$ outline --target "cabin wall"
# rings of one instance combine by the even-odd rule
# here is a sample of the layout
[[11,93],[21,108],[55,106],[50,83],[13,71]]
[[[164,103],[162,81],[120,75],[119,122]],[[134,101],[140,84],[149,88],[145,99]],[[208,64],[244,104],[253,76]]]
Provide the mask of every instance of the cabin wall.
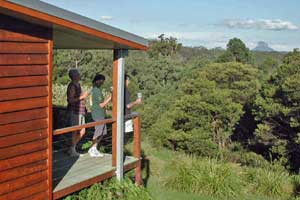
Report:
[[45,28],[2,15],[0,15],[0,199],[50,199],[52,194],[52,189],[50,189],[52,184],[52,155],[51,151],[52,129],[51,98],[52,41],[50,29]]

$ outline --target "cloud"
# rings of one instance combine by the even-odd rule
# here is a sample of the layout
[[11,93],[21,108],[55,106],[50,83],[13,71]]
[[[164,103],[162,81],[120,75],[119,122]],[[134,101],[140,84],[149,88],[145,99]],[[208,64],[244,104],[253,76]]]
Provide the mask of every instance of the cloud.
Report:
[[177,38],[179,42],[183,43],[186,46],[204,46],[208,48],[221,47],[225,49],[227,44],[229,40],[235,37],[241,38],[245,43],[248,48],[252,49],[257,46],[257,41],[266,41],[269,45],[269,46],[277,51],[290,51],[294,48],[300,48],[300,43],[286,43],[282,42],[265,40],[264,38],[258,39],[259,38],[253,39],[253,37],[246,37],[236,33],[229,33],[217,31],[216,32],[212,31],[205,31],[201,32],[164,32],[142,33],[138,33],[146,38],[153,39],[158,39],[158,36],[164,33],[166,38],[171,36]]
[[108,20],[113,20],[115,18],[111,16],[101,16],[100,19],[103,20],[110,21]]
[[[178,40],[182,40],[201,41],[226,41],[230,38],[222,33],[218,32],[163,32],[163,33],[165,36],[166,37],[174,37],[178,39]],[[157,33],[148,33],[142,34],[144,37],[152,39],[157,39],[159,35],[163,34],[160,32],[155,32]]]
[[172,37],[176,38],[180,42],[188,46],[204,46],[208,48],[221,47],[225,48],[227,43],[233,36],[222,32],[216,32],[205,31],[201,32],[162,32],[144,33],[139,33],[146,38],[153,39],[158,39],[158,36],[164,33],[165,37]]
[[291,22],[287,21],[279,20],[281,19],[275,20],[266,19],[256,20],[250,19],[246,20],[240,19],[228,19],[230,20],[225,20],[222,24],[229,28],[251,29],[255,29],[272,30],[278,31],[285,30],[299,30],[299,27],[298,27]]

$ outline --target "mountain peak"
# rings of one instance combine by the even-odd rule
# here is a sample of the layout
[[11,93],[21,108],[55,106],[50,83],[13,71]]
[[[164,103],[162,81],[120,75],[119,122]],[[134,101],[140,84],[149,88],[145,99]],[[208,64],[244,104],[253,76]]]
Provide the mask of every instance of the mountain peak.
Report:
[[259,41],[257,44],[257,46],[252,50],[254,51],[267,52],[271,52],[276,51],[270,47],[269,47],[268,43],[267,43],[263,41]]

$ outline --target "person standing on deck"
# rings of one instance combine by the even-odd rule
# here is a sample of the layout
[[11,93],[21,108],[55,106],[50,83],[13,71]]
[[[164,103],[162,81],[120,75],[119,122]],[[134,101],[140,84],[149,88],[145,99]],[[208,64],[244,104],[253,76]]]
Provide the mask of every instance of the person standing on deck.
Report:
[[[126,118],[126,115],[130,115],[131,113],[131,109],[135,106],[141,104],[142,104],[142,102],[141,98],[137,98],[135,101],[131,102],[130,97],[131,95],[128,89],[128,88],[130,81],[130,76],[127,74],[125,74],[125,80],[124,97],[124,114]],[[125,122],[125,133],[134,131],[133,130],[133,123],[131,119]]]
[[138,97],[135,101],[131,102],[130,97],[131,99],[131,95],[128,89],[128,88],[130,81],[130,77],[127,73],[125,76],[125,80],[124,97],[124,114],[127,115],[131,114],[131,110],[133,107],[142,103],[142,100],[139,98]]
[[[83,92],[81,88],[81,86],[79,82],[80,80],[80,74],[78,70],[76,69],[70,69],[69,72],[69,76],[71,80],[71,81],[68,86],[67,91],[67,95],[69,118],[70,126],[72,126],[81,125],[85,123],[85,116],[86,112],[85,99],[87,98],[88,94],[87,92]],[[85,129],[81,129],[80,131],[76,131],[72,132],[72,143],[70,148],[69,151],[70,156],[80,156],[80,155],[76,150],[76,146],[85,133]]]
[[[105,99],[102,90],[101,86],[102,86],[105,80],[105,76],[101,74],[97,74],[93,80],[92,99],[92,105],[91,109],[92,113],[92,117],[94,121],[100,121],[105,119],[106,112],[105,108],[107,104],[111,101],[111,95],[109,95],[109,97]],[[88,152],[91,157],[102,157],[105,155],[104,154],[98,151],[97,148],[98,143],[99,143],[103,136],[107,134],[107,129],[105,124],[101,125],[95,126],[95,130],[92,143],[92,147],[90,148]]]

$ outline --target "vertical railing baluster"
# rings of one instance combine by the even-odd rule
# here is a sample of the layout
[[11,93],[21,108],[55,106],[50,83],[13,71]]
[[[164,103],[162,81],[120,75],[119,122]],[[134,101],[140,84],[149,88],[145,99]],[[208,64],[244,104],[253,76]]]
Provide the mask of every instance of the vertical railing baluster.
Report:
[[141,185],[142,183],[142,177],[141,160],[141,119],[140,114],[133,119],[134,125],[134,157],[138,159],[138,161],[137,165],[135,169],[135,181],[137,185]]

